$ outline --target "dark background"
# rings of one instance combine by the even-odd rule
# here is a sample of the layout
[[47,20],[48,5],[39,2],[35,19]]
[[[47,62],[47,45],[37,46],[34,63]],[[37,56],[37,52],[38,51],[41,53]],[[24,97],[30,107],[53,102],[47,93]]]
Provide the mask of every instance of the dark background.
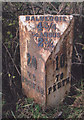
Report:
[[20,58],[19,33],[18,19],[19,15],[34,15],[32,14],[38,15],[42,14],[63,15],[73,15],[75,20],[74,29],[74,37],[73,48],[72,67],[72,71],[71,69],[72,77],[72,85],[80,86],[81,84],[81,80],[83,80],[84,78],[84,71],[83,67],[84,65],[83,61],[84,55],[84,32],[84,2],[82,3],[58,3],[60,2],[54,3],[42,3],[44,2],[32,3],[14,2],[5,2],[3,3],[2,4],[2,94],[3,100],[5,100],[7,104],[6,103],[3,107],[3,112],[10,108],[14,110],[15,108],[15,104],[20,97],[23,96],[21,86],[21,79],[20,62]]

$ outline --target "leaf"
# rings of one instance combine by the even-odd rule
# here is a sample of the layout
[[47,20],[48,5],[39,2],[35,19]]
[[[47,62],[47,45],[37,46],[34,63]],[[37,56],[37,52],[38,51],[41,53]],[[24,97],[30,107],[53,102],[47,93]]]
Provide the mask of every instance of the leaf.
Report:
[[6,101],[4,100],[2,100],[2,105],[6,104]]
[[8,44],[8,48],[12,47],[11,46],[9,41]]
[[13,76],[13,80],[15,77],[16,76]]
[[6,38],[5,41],[8,42],[8,38]]
[[13,38],[13,36],[14,35],[10,34],[10,38]]
[[19,106],[17,103],[16,108],[16,112],[18,110]]
[[17,21],[13,20],[13,24],[14,23]]
[[80,40],[82,37],[82,35],[79,35]]
[[32,104],[28,104],[23,106],[21,107],[28,107]]
[[8,26],[12,26],[14,24],[10,23],[9,24]]
[[9,31],[6,33],[9,35],[12,33]]
[[8,76],[10,77],[11,75],[9,72]]
[[82,47],[82,50],[84,50],[84,47]]
[[10,45],[8,45],[8,48],[10,48]]
[[11,112],[13,117],[17,120],[15,114],[14,116],[14,112],[12,110]]

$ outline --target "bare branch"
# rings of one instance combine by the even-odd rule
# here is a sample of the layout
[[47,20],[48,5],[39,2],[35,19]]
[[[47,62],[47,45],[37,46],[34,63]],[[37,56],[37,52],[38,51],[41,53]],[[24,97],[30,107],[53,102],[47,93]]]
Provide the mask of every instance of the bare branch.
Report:
[[84,44],[80,43],[75,43],[79,45],[80,45],[84,47]]
[[48,3],[51,5],[58,13],[58,11],[54,5],[50,2]]
[[80,14],[71,14],[74,16],[79,16],[84,17],[84,15]]
[[19,45],[18,43],[16,46],[16,48],[14,53],[14,57],[15,56],[17,49]]
[[84,63],[79,63],[73,62],[72,64],[80,65],[84,65]]
[[35,12],[33,4],[31,3],[32,9],[35,16]]
[[15,63],[14,62],[13,58],[12,58],[10,53],[4,43],[3,44],[3,45],[5,48],[12,61],[19,75],[21,76],[21,75]]
[[60,12],[61,14],[61,11],[65,8],[66,4],[67,3],[62,3],[60,9],[57,14],[57,16]]
[[45,3],[43,1],[43,11],[45,15]]
[[81,59],[77,50],[75,44],[74,47],[77,57],[78,55],[78,59],[81,63]]
[[17,39],[19,29],[16,30],[16,35],[13,39],[13,41]]

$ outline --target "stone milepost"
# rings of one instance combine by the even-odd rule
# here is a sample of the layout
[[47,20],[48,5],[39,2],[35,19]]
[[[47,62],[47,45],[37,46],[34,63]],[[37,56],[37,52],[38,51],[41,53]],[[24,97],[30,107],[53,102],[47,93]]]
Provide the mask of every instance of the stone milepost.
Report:
[[21,66],[21,70],[22,88],[25,95],[31,98],[34,98],[35,101],[45,107],[57,105],[60,103],[69,91],[70,90],[71,74],[71,64],[73,45],[73,33],[74,21],[73,16],[69,15],[22,15],[24,16],[19,16],[19,22],[20,48]]

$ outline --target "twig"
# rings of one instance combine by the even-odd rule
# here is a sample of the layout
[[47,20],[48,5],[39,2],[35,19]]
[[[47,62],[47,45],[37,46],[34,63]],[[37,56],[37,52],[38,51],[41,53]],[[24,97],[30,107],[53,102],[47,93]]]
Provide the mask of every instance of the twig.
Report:
[[17,28],[16,35],[13,39],[14,42],[17,38],[18,34],[18,32],[19,30]]
[[84,15],[80,14],[71,14],[74,16],[79,16],[84,17]]
[[61,9],[58,11],[57,16],[60,12],[61,14],[61,11],[65,8],[66,4],[67,3],[62,3],[62,6]]
[[80,45],[84,47],[84,44],[80,43],[75,43],[79,45]]
[[[19,45],[17,43],[16,48],[14,52],[14,57],[15,57],[17,49]],[[14,60],[15,60],[15,59],[14,58]]]
[[48,3],[51,5],[58,13],[58,11],[54,5],[50,2]]
[[[44,7],[40,4],[39,3],[39,2],[35,2],[33,3],[35,6],[36,9],[37,7],[41,9]],[[40,3],[41,3],[42,2],[40,2]]]
[[78,59],[81,63],[81,60],[77,50],[75,44],[74,47],[77,57],[78,55]]
[[43,10],[45,16],[45,3],[43,1]]
[[15,115],[14,114],[13,110],[12,112],[11,110],[12,116],[13,116],[15,120],[17,120]]
[[12,59],[11,55],[8,50],[4,43],[3,44],[3,45],[5,48],[11,59],[19,75],[21,76],[21,75],[17,67],[14,62],[13,57]]
[[79,63],[73,62],[72,64],[84,65],[84,63]]
[[71,78],[72,78],[77,81],[79,80],[77,79],[71,74]]
[[31,2],[31,4],[33,11],[33,12],[35,16],[35,12],[33,4]]

